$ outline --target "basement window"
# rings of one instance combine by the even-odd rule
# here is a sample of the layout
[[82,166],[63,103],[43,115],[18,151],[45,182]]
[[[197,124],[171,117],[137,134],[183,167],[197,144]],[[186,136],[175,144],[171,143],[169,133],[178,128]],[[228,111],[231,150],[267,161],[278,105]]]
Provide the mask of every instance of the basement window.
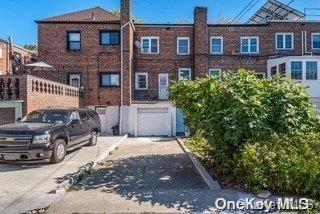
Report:
[[292,33],[276,33],[276,49],[279,50],[293,50],[293,41],[294,34]]
[[81,50],[81,32],[68,32],[67,35],[67,48],[68,50],[73,52],[77,52]]
[[104,30],[100,31],[100,45],[119,45],[120,43],[120,35],[119,31],[111,31]]
[[209,72],[209,76],[217,76],[221,73],[221,69],[210,69]]
[[159,37],[142,37],[141,40],[141,53],[144,54],[158,54],[159,52]]
[[101,73],[100,76],[100,87],[119,87],[120,85],[120,74],[118,73]]

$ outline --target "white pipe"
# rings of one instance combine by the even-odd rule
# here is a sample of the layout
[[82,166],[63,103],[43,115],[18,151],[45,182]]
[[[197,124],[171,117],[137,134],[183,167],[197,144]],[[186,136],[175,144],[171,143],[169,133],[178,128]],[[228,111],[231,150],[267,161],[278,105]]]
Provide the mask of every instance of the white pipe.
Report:
[[307,54],[311,54],[312,57],[313,53],[314,52],[309,52],[307,49],[307,31],[304,31],[305,35],[304,34],[304,39],[305,45],[304,43],[305,49],[305,53]]
[[303,57],[304,53],[304,34],[302,30],[301,32],[301,42],[302,50],[301,54]]
[[[123,66],[124,68],[123,63],[123,30],[128,24],[135,32],[135,29],[132,20],[131,20],[125,24],[122,27],[121,25],[121,30],[120,34],[121,38],[121,71],[120,76],[121,76],[120,80],[121,84],[121,93],[120,100],[121,104],[120,109],[119,128],[119,133],[121,136],[122,132],[122,127],[123,109]],[[131,83],[131,70],[130,72],[130,85]],[[131,84],[130,86],[130,95],[131,93]],[[131,94],[130,96],[130,103],[131,101]],[[130,39],[130,34],[129,37]]]

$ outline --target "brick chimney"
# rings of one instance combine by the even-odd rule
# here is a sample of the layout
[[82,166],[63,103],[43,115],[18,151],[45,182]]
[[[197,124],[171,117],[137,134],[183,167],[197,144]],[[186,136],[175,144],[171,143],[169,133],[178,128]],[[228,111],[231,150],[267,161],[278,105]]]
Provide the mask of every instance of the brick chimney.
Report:
[[121,25],[125,25],[124,24],[130,21],[131,17],[131,0],[121,0]]
[[207,7],[196,7],[194,11],[194,35],[195,41],[194,39],[195,45],[194,43],[195,51],[194,49],[195,59],[195,70],[194,72],[198,75],[205,76],[208,72],[208,62],[207,55],[209,52],[209,46],[208,42],[209,42],[208,36],[207,13]]

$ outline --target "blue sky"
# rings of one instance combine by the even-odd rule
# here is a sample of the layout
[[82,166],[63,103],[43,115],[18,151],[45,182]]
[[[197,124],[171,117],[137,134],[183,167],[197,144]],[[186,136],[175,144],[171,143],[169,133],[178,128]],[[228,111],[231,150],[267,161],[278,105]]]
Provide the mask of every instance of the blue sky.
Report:
[[[0,27],[0,38],[7,39],[10,34],[13,38],[14,42],[21,45],[28,44],[36,44],[37,40],[37,26],[34,22],[34,20],[40,19],[75,11],[89,8],[99,6],[107,10],[119,9],[119,0],[1,0]],[[196,6],[207,6],[209,9],[209,20],[216,20],[220,17],[225,17],[229,19],[233,19],[251,0],[133,0],[133,12],[134,16],[139,18],[148,23],[178,23],[187,21],[192,22],[193,18],[193,8]],[[290,5],[302,11],[307,7],[311,8],[320,7],[319,0],[296,0]],[[268,0],[260,0],[256,6],[251,9],[241,20],[245,21]],[[280,0],[284,3],[290,2],[290,0]]]

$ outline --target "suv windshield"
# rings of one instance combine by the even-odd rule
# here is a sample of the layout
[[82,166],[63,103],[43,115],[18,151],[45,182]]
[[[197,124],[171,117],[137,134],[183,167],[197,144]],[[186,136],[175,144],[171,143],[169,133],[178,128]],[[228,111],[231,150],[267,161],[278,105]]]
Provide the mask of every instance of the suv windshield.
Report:
[[69,114],[69,112],[65,110],[43,110],[41,111],[34,111],[25,116],[21,121],[21,122],[26,123],[42,123],[59,124],[63,124],[67,123]]

